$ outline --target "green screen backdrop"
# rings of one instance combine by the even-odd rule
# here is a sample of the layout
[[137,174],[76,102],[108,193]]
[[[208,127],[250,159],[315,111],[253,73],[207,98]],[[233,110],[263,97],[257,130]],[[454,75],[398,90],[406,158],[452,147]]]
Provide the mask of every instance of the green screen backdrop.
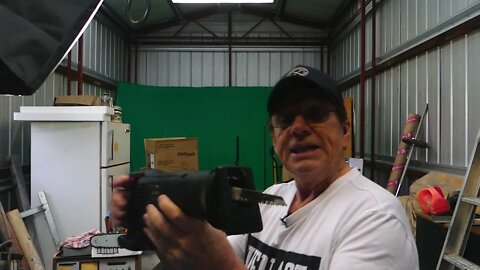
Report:
[[131,170],[136,171],[145,166],[144,138],[185,137],[197,137],[199,146],[198,153],[200,170],[210,170],[221,165],[234,165],[237,159],[237,136],[239,139],[239,165],[249,167],[253,170],[256,188],[262,190],[269,186],[273,183],[272,157],[270,153],[271,145],[271,140],[267,122],[266,103],[271,87],[211,87],[203,88],[181,87],[157,87],[120,83],[116,95],[116,104],[122,107],[122,122],[131,124]]

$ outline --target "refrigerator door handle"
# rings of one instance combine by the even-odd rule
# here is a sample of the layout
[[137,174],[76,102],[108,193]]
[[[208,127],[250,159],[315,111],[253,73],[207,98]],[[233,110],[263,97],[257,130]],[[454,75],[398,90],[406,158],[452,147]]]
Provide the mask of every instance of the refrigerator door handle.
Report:
[[110,145],[109,150],[108,160],[111,161],[114,159],[114,130],[109,130],[108,133],[108,140],[109,140],[108,144]]
[[105,225],[106,231],[107,233],[111,233],[113,230],[112,224],[110,219],[110,215],[111,211],[110,208],[113,192],[113,184],[114,176],[109,174],[108,177],[108,184],[107,188],[108,190],[107,194],[107,198],[105,198],[106,202],[107,202],[105,215],[104,220],[105,218]]

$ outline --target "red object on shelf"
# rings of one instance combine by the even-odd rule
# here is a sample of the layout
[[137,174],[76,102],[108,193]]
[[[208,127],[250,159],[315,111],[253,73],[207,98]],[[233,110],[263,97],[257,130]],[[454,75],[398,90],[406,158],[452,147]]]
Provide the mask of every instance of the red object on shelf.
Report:
[[436,186],[432,186],[434,187],[429,187],[421,189],[417,194],[418,201],[422,211],[426,214],[441,215],[449,212],[450,208],[448,203],[443,194],[443,192],[440,187]]

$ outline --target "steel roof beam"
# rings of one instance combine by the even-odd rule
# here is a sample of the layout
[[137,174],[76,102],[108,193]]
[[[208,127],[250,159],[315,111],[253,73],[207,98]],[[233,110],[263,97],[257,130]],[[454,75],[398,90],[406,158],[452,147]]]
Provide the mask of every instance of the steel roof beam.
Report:
[[320,29],[328,29],[328,24],[324,23],[325,22],[314,21],[301,17],[288,15],[284,14],[279,17],[276,16],[278,12],[267,10],[263,8],[260,8],[249,5],[241,5],[241,12],[246,13],[244,14],[249,14],[270,19],[278,19],[282,21],[295,24],[313,28]]
[[214,37],[217,37],[217,35],[212,31],[206,27],[202,24],[195,20],[194,22],[193,20],[193,22],[206,31]]
[[271,19],[271,22],[284,33],[287,37],[291,38],[292,36],[284,29],[273,19]]
[[[124,35],[130,31],[132,30],[132,29],[111,7],[111,6],[104,2],[103,2],[101,7],[98,12],[96,16],[103,22],[113,29],[114,28],[118,28]],[[109,25],[109,21],[112,24],[114,25]]]
[[262,23],[265,21],[265,18],[261,18],[261,20],[257,22],[254,26],[245,33],[242,37],[247,37],[249,33],[250,33]]
[[[175,26],[181,23],[181,20],[175,17],[176,18],[171,18],[161,21],[155,23],[149,26],[139,28],[133,31],[132,34],[134,36],[146,34],[165,29],[170,27]],[[218,6],[212,6],[214,7],[209,7],[198,11],[187,14],[183,14],[183,20],[189,22],[193,21],[213,15],[217,14],[220,10]]]
[[175,17],[179,20],[183,20],[183,15],[181,11],[178,7],[178,6],[173,3],[172,0],[167,0],[167,2],[170,8],[175,15]]
[[284,15],[285,11],[285,7],[286,7],[287,0],[278,0],[278,5],[277,12],[276,16],[279,18]]
[[344,0],[337,9],[334,13],[330,20],[328,24],[333,27],[334,25],[338,23],[338,18],[343,19],[345,16],[348,10],[355,4],[358,2],[349,0]]
[[189,23],[190,22],[186,22],[179,28],[181,29],[179,29],[174,33],[173,37],[176,37]]
[[235,37],[227,38],[229,37],[176,37],[176,38],[157,36],[159,37],[149,36],[147,37],[143,37],[132,40],[133,43],[137,45],[185,45],[189,46],[204,45],[230,45],[239,46],[243,45],[250,46],[320,46],[328,44],[328,38],[319,37],[309,38],[264,37],[245,38]]

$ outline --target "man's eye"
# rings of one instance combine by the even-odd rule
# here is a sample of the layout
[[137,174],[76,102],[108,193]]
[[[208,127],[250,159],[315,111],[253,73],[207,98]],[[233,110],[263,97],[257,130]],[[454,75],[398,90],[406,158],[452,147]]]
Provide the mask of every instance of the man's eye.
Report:
[[275,121],[276,127],[283,128],[285,128],[291,125],[292,121],[293,123],[294,116],[289,114],[286,114],[282,115],[278,115],[275,119]]
[[317,123],[322,123],[328,120],[330,113],[330,112],[331,111],[320,108],[312,108],[306,111],[305,111],[303,116],[308,122]]
[[283,116],[279,118],[279,123],[286,124],[290,123],[292,118],[293,117],[287,116]]

